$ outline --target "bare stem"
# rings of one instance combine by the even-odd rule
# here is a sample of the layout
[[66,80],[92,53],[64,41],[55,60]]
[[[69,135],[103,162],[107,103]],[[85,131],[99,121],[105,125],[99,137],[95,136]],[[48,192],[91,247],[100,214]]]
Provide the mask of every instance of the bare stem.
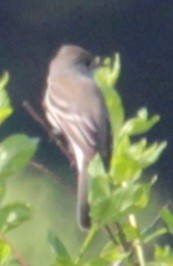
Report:
[[[136,238],[135,242],[134,243],[134,250],[135,248],[137,259],[138,257],[139,266],[144,266],[146,265],[145,262],[144,254],[141,241],[139,238]],[[138,227],[135,215],[131,214],[130,216],[129,214],[129,221],[132,227],[136,228],[137,229]]]
[[107,225],[105,227],[106,232],[107,230],[108,235],[114,244],[117,245],[118,243],[115,237],[112,232],[111,228]]

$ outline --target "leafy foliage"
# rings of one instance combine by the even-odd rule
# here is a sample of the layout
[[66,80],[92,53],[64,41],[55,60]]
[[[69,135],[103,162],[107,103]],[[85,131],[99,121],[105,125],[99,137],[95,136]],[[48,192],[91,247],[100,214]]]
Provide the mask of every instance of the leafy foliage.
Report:
[[[89,200],[91,208],[90,214],[92,225],[81,248],[78,258],[72,259],[59,239],[55,235],[53,244],[57,259],[54,265],[74,265],[93,266],[102,265],[107,266],[112,265],[138,265],[142,266],[149,265],[163,265],[168,266],[172,265],[172,255],[170,249],[157,246],[153,247],[153,262],[149,262],[145,255],[145,251],[144,244],[152,241],[157,237],[167,233],[168,229],[172,234],[173,222],[173,216],[167,208],[162,211],[158,219],[162,218],[167,225],[160,228],[155,228],[154,222],[152,227],[143,229],[139,228],[138,222],[136,216],[138,212],[147,207],[150,197],[151,190],[157,179],[157,176],[151,177],[151,181],[147,183],[142,182],[144,171],[158,161],[167,144],[165,141],[161,142],[149,143],[143,135],[152,129],[157,124],[160,119],[158,115],[149,116],[147,108],[143,108],[138,111],[135,117],[127,119],[121,97],[115,87],[120,74],[120,58],[117,53],[114,60],[106,59],[104,66],[95,73],[95,78],[101,89],[105,98],[109,112],[111,121],[113,140],[113,149],[109,172],[105,171],[101,158],[98,153],[90,164],[88,171],[90,176],[90,180],[89,184],[90,188]],[[101,229],[107,230],[111,241],[104,246],[100,254],[97,254],[96,259],[84,259],[84,255],[92,244],[94,238]]]
[[[35,152],[38,143],[38,139],[31,139],[24,135],[14,135],[9,137],[0,143],[0,265],[9,265],[16,260],[15,255],[10,243],[3,234],[17,227],[23,222],[29,218],[31,214],[31,208],[26,204],[18,202],[14,202],[9,204],[4,205],[3,202],[6,190],[6,181],[9,176],[17,174],[21,170],[25,167],[32,157]],[[0,125],[12,114],[13,110],[9,99],[8,94],[5,88],[8,82],[9,77],[6,72],[0,80]],[[21,265],[17,258],[16,265]]]
[[[144,171],[157,162],[167,145],[165,141],[161,142],[149,143],[147,139],[144,135],[153,128],[160,119],[158,115],[149,116],[147,108],[141,108],[133,118],[127,119],[121,97],[115,88],[120,74],[120,56],[116,54],[114,60],[106,59],[103,67],[96,71],[95,78],[102,90],[109,111],[112,129],[113,142],[111,162],[109,172],[105,171],[101,158],[98,153],[90,164],[88,171],[90,176],[89,185],[90,189],[89,198],[91,209],[90,213],[92,225],[86,236],[77,258],[72,258],[62,241],[51,231],[48,233],[48,240],[55,256],[53,266],[118,266],[122,265],[141,266],[169,266],[173,265],[173,255],[169,246],[162,247],[157,244],[153,244],[153,240],[167,233],[173,234],[173,215],[167,206],[163,208],[157,218],[150,227],[144,228],[140,228],[138,224],[137,215],[140,211],[147,207],[150,197],[151,190],[157,179],[157,176],[151,177],[150,182],[146,183],[143,181]],[[15,175],[24,168],[32,157],[36,149],[38,143],[38,139],[31,139],[24,135],[17,134],[9,137],[0,143],[0,265],[25,265],[17,258],[11,245],[4,235],[7,232],[14,229],[29,218],[31,214],[31,209],[28,205],[18,202],[14,202],[4,205],[3,200],[6,190],[6,181],[11,175]],[[0,124],[2,124],[13,111],[7,92],[5,88],[9,78],[6,72],[0,80]],[[93,241],[100,230],[105,230],[108,234],[109,240],[98,254],[93,258],[85,256],[89,247],[92,247]],[[152,243],[153,256],[151,261],[146,257],[145,248],[147,243]],[[158,221],[162,220],[162,226],[156,227]]]

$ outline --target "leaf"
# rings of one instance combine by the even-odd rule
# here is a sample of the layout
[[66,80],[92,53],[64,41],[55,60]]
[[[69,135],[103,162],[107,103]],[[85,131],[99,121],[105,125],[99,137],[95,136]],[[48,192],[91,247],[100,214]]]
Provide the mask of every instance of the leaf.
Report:
[[119,156],[117,155],[112,158],[111,173],[111,179],[113,183],[117,184],[117,183],[121,184],[126,181],[133,180],[135,180],[139,178],[142,172],[142,170],[138,163],[129,157],[121,155]]
[[6,119],[8,117],[12,114],[13,111],[8,94],[5,87],[6,87],[7,84],[9,80],[9,74],[6,72],[0,80],[0,124],[2,124]]
[[99,201],[101,197],[103,198],[108,196],[110,194],[110,190],[108,181],[108,177],[105,172],[101,158],[98,154],[97,154],[91,162],[88,169],[89,177],[90,175],[89,182],[89,201],[92,206],[93,202]]
[[10,231],[11,230],[17,227],[23,222],[27,220],[30,216],[31,215],[31,211],[30,207],[25,204],[19,203],[12,203],[0,208],[0,230],[4,232]]
[[36,150],[38,142],[38,138],[32,138],[32,139],[24,135],[14,135],[11,137],[9,137],[2,142],[1,141],[0,148],[0,177],[5,177],[11,175],[13,175],[23,169],[32,157]]
[[[93,225],[92,223],[92,225],[86,236],[86,238],[85,238],[83,243],[80,249],[80,253],[79,258],[83,256],[83,253],[84,255],[89,248],[90,248],[91,244],[97,235],[97,234],[99,230],[98,226],[97,225]],[[80,259],[79,262],[80,264]]]
[[0,265],[8,265],[5,263],[8,263],[11,258],[12,252],[11,248],[9,244],[1,240],[0,241]]
[[88,170],[89,175],[93,177],[100,176],[104,176],[106,174],[103,164],[101,157],[99,154],[96,154],[96,155],[91,161],[89,165]]
[[138,210],[145,207],[148,204],[151,186],[152,186],[155,180],[153,179],[150,183],[146,184],[141,184],[127,183],[127,186],[123,187],[115,186],[110,194],[110,196],[104,197],[100,196],[100,199],[96,199],[98,200],[92,202],[91,211],[92,220],[97,224],[103,225],[112,222],[117,221],[121,221],[122,218],[125,219],[125,217],[132,213],[134,213]]
[[156,162],[158,162],[157,161],[166,147],[167,147],[167,142],[163,141],[165,142],[158,143],[154,143],[148,147],[145,148],[141,153],[142,154],[136,153],[132,153],[129,148],[128,154],[138,163],[141,168],[146,168],[150,166]]
[[120,75],[121,64],[120,63],[120,55],[117,53],[116,53],[114,58],[112,58],[112,63],[110,58],[106,58],[104,62],[103,61],[103,66],[96,71],[95,74],[96,81],[102,86],[100,87],[114,87],[117,82],[118,79]]
[[106,101],[107,106],[109,113],[111,124],[112,134],[114,138],[115,141],[116,139],[116,138],[119,133],[124,122],[124,116],[125,118],[124,110],[121,99],[118,93],[115,89],[111,87],[109,88],[103,88],[105,87],[101,88]]
[[168,210],[170,209],[164,208],[160,211],[162,212],[160,213],[162,218],[166,224],[170,233],[173,234],[173,214]]
[[123,231],[126,237],[126,242],[128,243],[132,243],[137,239],[141,239],[141,233],[139,228],[134,226],[128,222],[128,219],[126,224],[125,222],[123,225]]
[[53,251],[56,255],[57,261],[57,265],[63,265],[61,266],[65,265],[63,266],[70,265],[68,266],[73,265],[69,254],[62,242],[60,241],[53,231],[50,231],[48,235],[48,238],[49,242],[51,245]]
[[102,92],[104,96],[109,113],[110,117],[113,136],[117,135],[124,121],[124,109],[122,103],[121,98],[118,93],[114,88],[116,84],[120,74],[120,58],[119,54],[116,54],[114,59],[113,60],[112,64],[111,65],[111,60],[107,58],[104,63],[104,66],[100,68],[96,71],[95,76],[96,81],[101,89]]
[[9,73],[7,72],[6,71],[0,79],[0,90],[3,90],[7,85],[9,81]]
[[166,228],[162,227],[158,228],[160,229],[153,228],[145,229],[145,230],[142,234],[142,238],[144,243],[148,243],[163,235],[167,233],[167,232]]
[[133,118],[127,121],[122,128],[120,133],[123,137],[123,135],[127,135],[132,136],[142,134],[148,132],[160,119],[161,118],[157,115],[153,116],[150,118],[148,118],[148,113],[146,108],[142,108],[142,109],[138,111],[137,116],[136,118]]

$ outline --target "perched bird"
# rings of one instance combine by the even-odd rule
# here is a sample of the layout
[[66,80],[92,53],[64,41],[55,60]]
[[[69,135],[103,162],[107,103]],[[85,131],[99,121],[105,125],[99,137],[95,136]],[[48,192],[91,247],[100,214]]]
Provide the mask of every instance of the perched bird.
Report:
[[52,129],[53,134],[63,137],[66,150],[71,161],[75,164],[78,174],[78,179],[77,198],[78,196],[77,211],[79,224],[82,229],[89,229],[90,223],[88,197],[88,175],[87,170],[89,163],[95,154],[99,152],[103,159],[105,165],[107,167],[111,152],[111,133],[108,112],[101,92],[94,79],[94,70],[99,67],[94,58],[90,53],[80,47],[73,45],[65,45],[60,48],[55,56],[50,63],[47,78],[47,85],[43,99],[43,106],[45,111],[45,115]]

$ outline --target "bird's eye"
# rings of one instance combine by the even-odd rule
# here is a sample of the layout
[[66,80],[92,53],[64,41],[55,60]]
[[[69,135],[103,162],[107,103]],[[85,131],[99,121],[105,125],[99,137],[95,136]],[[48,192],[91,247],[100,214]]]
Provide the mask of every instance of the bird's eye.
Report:
[[91,65],[91,60],[87,58],[85,58],[84,61],[85,66],[88,67]]

